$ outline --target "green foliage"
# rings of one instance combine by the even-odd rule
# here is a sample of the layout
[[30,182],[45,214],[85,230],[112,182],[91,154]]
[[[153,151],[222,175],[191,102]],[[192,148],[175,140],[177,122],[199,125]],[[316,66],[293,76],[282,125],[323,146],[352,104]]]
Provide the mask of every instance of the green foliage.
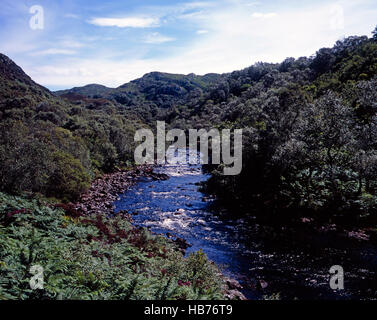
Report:
[[[90,217],[73,217],[66,214],[70,212],[52,208],[35,200],[31,201],[0,193],[0,299],[153,299],[219,299],[223,297],[222,284],[218,276],[219,272],[213,264],[209,262],[204,254],[200,252],[185,258],[176,249],[173,243],[161,236],[153,235],[148,231],[134,229],[131,224],[120,216],[111,219]],[[32,265],[41,265],[44,270],[44,289],[32,290],[29,284],[31,278],[30,269]]]
[[376,27],[373,31],[372,33],[374,41],[375,40],[377,40],[377,25]]
[[[242,212],[249,212],[275,222],[284,221],[304,215],[312,215],[327,220],[368,225],[377,223],[377,213],[374,196],[377,185],[377,142],[376,138],[377,128],[376,88],[377,78],[377,48],[375,40],[364,37],[350,37],[336,43],[335,47],[320,49],[313,58],[287,59],[280,65],[256,65],[232,74],[227,83],[233,85],[233,96],[225,97],[210,107],[207,102],[217,94],[209,94],[206,101],[198,111],[198,117],[205,123],[216,123],[228,128],[243,128],[243,170],[239,176],[229,177],[221,175],[221,166],[211,168],[213,174],[207,184],[207,191],[216,193],[219,199],[232,208],[236,206]],[[225,86],[221,84],[216,90],[221,92]],[[215,117],[211,110],[215,110],[219,113]],[[246,84],[250,85],[245,92]]]
[[51,175],[49,185],[51,186],[48,191],[48,195],[58,197],[63,199],[70,198],[76,198],[90,186],[90,178],[79,160],[74,158],[71,154],[66,153],[58,151],[52,154],[52,160],[55,166],[55,170]]
[[[65,100],[55,96],[51,92],[35,83],[16,65],[7,57],[0,55],[0,158],[1,162],[0,171],[0,190],[13,193],[30,192],[36,192],[70,200],[74,199],[87,188],[91,179],[104,172],[113,171],[117,166],[132,165],[134,145],[133,138],[135,130],[143,124],[135,113],[129,113],[122,107],[102,98],[86,98],[82,95],[79,102],[80,106],[75,105],[77,101]],[[87,91],[95,90],[96,97],[109,88],[97,86],[88,86]]]
[[44,192],[48,183],[48,179],[52,172],[53,168],[53,164],[51,156],[51,151],[48,145],[42,141],[34,138],[31,134],[29,128],[24,125],[21,121],[12,121],[8,120],[0,123],[0,160],[1,164],[0,169],[0,174],[1,188],[11,192],[18,193],[25,190],[37,192]]

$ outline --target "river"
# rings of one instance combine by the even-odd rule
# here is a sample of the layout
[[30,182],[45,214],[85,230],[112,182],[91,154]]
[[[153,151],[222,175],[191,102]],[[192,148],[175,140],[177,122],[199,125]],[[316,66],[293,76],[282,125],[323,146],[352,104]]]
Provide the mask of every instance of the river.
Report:
[[[261,226],[253,225],[231,215],[217,212],[213,207],[214,200],[199,191],[199,185],[210,177],[201,171],[201,165],[178,164],[156,167],[155,172],[167,174],[170,178],[162,181],[155,181],[150,178],[142,178],[125,193],[119,196],[119,200],[115,203],[116,211],[125,210],[133,214],[134,223],[139,226],[147,227],[153,232],[183,238],[192,245],[187,249],[186,254],[201,249],[221,268],[224,274],[239,281],[244,287],[242,291],[248,299],[276,298],[285,299],[356,299],[376,297],[377,252],[375,246],[363,245],[350,249],[347,244],[327,238],[316,239],[307,245],[298,244],[299,240],[288,236],[282,241],[271,234],[270,238],[264,233],[260,235]],[[331,266],[341,264],[345,269],[345,290],[337,291],[331,290],[329,286],[329,270]]]

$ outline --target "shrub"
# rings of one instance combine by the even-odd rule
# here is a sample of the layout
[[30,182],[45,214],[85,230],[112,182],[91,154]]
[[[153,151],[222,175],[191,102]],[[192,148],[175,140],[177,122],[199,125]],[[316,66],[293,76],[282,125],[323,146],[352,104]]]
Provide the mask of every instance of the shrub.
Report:
[[88,188],[90,184],[90,177],[83,167],[79,160],[76,159],[70,154],[65,153],[58,151],[54,152],[52,156],[55,169],[50,178],[48,194],[55,197],[63,199],[65,198],[69,199],[73,199],[77,198],[80,194]]

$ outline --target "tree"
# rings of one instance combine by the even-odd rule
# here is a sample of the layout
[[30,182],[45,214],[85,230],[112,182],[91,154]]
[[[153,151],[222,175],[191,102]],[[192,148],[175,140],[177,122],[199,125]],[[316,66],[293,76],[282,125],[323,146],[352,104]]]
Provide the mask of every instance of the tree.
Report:
[[374,41],[375,40],[377,40],[377,25],[376,27],[372,33]]
[[79,160],[76,159],[70,154],[59,151],[52,154],[54,167],[56,168],[52,174],[51,173],[48,194],[57,197],[65,199],[77,199],[80,194],[85,191],[89,186],[90,182],[90,178],[85,170]]
[[336,58],[334,54],[332,49],[328,48],[321,48],[317,53],[311,64],[311,67],[316,74],[322,74],[328,72],[331,68],[335,62]]

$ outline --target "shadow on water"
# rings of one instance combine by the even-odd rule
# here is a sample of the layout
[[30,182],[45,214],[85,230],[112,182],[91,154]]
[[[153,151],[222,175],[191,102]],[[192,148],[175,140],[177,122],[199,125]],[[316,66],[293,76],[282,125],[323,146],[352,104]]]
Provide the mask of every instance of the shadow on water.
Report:
[[[132,187],[115,203],[116,211],[125,210],[134,214],[133,219],[136,225],[146,227],[154,232],[183,238],[192,245],[185,254],[202,249],[210,259],[220,266],[224,274],[240,281],[244,288],[243,293],[250,299],[256,299],[281,293],[280,298],[293,299],[343,299],[371,297],[376,294],[376,252],[375,248],[366,248],[364,260],[373,259],[368,263],[369,268],[358,267],[363,260],[360,248],[353,250],[340,247],[332,248],[325,240],[325,247],[319,245],[307,248],[297,246],[293,239],[285,239],[286,249],[274,250],[275,242],[259,236],[257,225],[250,226],[240,219],[235,219],[230,216],[218,214],[211,209],[214,200],[209,198],[198,190],[198,186],[210,177],[202,173],[201,165],[178,164],[158,167],[154,171],[169,175],[170,179],[162,181],[154,181],[148,178],[141,178],[139,182]],[[334,291],[329,288],[329,268],[336,263],[345,265],[345,274],[350,280],[344,284],[352,284],[352,290]]]

